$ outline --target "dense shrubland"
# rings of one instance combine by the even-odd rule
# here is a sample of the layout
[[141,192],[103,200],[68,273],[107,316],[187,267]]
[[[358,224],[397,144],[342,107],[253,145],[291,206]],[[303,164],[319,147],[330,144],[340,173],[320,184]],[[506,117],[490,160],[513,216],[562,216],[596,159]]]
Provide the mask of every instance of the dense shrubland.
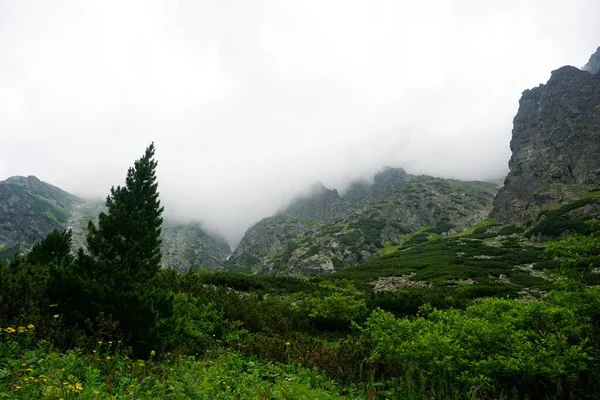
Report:
[[[153,147],[130,169],[125,187],[112,190],[107,202],[109,212],[89,227],[88,250],[70,254],[70,232],[53,232],[24,256],[17,255],[11,263],[0,265],[0,398],[204,398],[309,399],[362,398],[432,399],[449,398],[594,398],[600,384],[600,290],[596,287],[600,254],[598,222],[588,222],[581,234],[565,237],[546,246],[531,246],[519,239],[521,227],[500,227],[489,221],[459,237],[440,238],[447,226],[411,241],[389,255],[326,277],[280,278],[232,273],[197,271],[182,274],[158,268],[161,211],[154,174]],[[370,282],[380,277],[407,275],[428,285],[376,292]],[[546,279],[512,268],[516,265],[531,265],[547,275]],[[540,297],[523,299],[523,289],[539,289]],[[472,278],[473,284],[459,285],[452,283],[457,279]],[[499,246],[483,243],[496,234]],[[503,275],[509,283],[497,281]]]

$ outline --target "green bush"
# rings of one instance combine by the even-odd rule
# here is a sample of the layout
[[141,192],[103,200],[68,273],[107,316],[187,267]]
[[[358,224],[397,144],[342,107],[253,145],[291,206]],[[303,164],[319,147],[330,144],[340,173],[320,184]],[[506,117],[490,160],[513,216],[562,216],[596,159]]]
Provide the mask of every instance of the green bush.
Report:
[[[361,330],[361,336],[371,350],[368,359],[374,369],[384,377],[399,377],[399,385],[405,384],[412,380],[426,379],[426,385],[433,391],[443,388],[465,392],[474,387],[492,389],[495,394],[509,393],[513,390],[537,398],[564,392],[578,392],[580,380],[585,373],[593,370],[594,362],[588,337],[592,328],[587,322],[583,308],[566,303],[558,296],[545,302],[532,302],[526,303],[514,300],[486,299],[463,310],[432,310],[426,316],[413,319],[400,319],[385,311],[375,311]],[[600,292],[589,290],[587,308],[593,310],[600,300]]]
[[348,328],[353,321],[361,321],[367,316],[367,308],[364,300],[340,293],[334,293],[324,297],[308,296],[300,299],[297,307],[301,312],[306,313],[316,328],[323,330],[338,330]]

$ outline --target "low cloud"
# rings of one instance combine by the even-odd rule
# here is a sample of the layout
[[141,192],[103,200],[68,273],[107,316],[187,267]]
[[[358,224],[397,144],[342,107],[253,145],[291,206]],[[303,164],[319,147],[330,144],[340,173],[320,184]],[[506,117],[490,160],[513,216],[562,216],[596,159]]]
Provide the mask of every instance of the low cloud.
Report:
[[0,178],[31,174],[81,196],[105,197],[111,185],[122,184],[126,170],[152,140],[156,142],[161,194],[169,216],[203,221],[207,227],[220,232],[234,245],[252,223],[274,212],[315,181],[342,189],[352,180],[369,176],[385,165],[404,167],[408,172],[466,179],[495,179],[506,174],[512,121],[522,91],[546,81],[551,71],[565,64],[582,66],[598,46],[600,3],[582,0],[480,2],[475,0],[435,1],[301,1],[145,1],[55,2],[6,0],[0,4]]

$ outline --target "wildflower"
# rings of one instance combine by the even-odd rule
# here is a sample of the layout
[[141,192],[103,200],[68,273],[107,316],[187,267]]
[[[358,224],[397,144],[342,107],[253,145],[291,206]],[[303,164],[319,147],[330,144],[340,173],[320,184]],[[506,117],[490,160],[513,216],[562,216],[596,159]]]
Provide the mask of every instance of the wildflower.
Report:
[[18,333],[25,333],[27,331],[25,327],[21,326],[20,325],[17,329]]
[[83,390],[83,387],[81,383],[77,382],[76,384],[75,382],[75,391],[77,391],[78,392]]
[[98,341],[98,345],[102,345],[103,343],[103,341]]
[[112,358],[110,356],[106,356],[106,360],[108,361]]
[[108,341],[108,345],[111,346],[112,346],[113,342],[112,341]]
[[14,386],[16,390],[18,390],[22,388],[21,386],[17,385],[15,386]]
[[54,316],[53,314],[53,318],[57,319],[58,317],[59,319],[59,314],[55,314]]
[[27,328],[30,330],[34,330],[34,328],[35,328],[33,324],[29,324],[28,326],[27,324]]
[[51,308],[59,306],[56,304],[50,304],[49,307]]
[[155,356],[156,354],[155,350],[152,350],[150,353],[151,356]]
[[9,334],[15,333],[15,329],[11,327],[7,327],[5,331]]
[[290,342],[286,342],[285,344],[286,346],[290,346],[292,344]]

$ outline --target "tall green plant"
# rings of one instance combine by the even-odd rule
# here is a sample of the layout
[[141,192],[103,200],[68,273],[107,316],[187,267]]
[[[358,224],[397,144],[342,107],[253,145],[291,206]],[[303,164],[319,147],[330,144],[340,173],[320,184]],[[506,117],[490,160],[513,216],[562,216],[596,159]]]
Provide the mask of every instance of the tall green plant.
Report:
[[154,159],[155,149],[153,143],[146,150],[144,156],[135,162],[133,167],[129,168],[124,187],[111,188],[111,193],[106,200],[107,213],[100,213],[98,227],[90,220],[88,227],[87,243],[90,254],[95,262],[92,270],[88,271],[95,279],[103,281],[114,290],[126,290],[149,281],[160,269],[161,262],[160,239],[163,207],[160,206],[156,169],[158,162]]

